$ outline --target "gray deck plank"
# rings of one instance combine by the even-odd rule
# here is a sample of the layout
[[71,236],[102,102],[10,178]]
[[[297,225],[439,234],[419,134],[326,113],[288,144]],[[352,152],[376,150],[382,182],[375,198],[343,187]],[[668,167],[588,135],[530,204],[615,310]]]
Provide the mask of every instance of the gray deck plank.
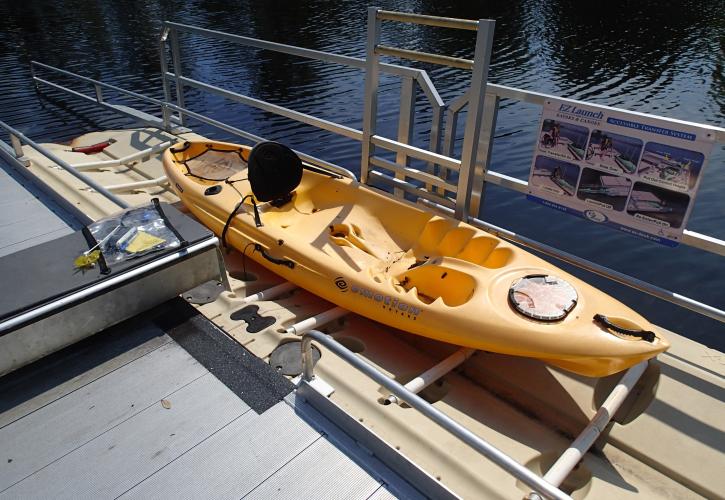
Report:
[[[0,414],[0,429],[25,416],[77,390],[106,375],[170,342],[171,338],[164,334],[153,338],[132,349],[122,353],[78,375],[58,384],[43,392],[15,406]],[[129,332],[129,335],[144,335],[140,330],[155,330],[160,332],[156,326],[150,324],[140,325],[132,325],[140,331]]]
[[243,498],[253,500],[261,500],[270,498],[295,500],[301,498],[330,499],[367,499],[382,485],[363,469],[345,455],[327,440],[323,438],[316,441]]
[[53,240],[71,233],[72,231],[67,228],[63,227],[43,234],[29,235],[27,233],[21,237],[19,236],[15,241],[4,246],[0,246],[0,257],[43,243]]
[[4,162],[0,161],[0,256],[8,254],[34,245],[49,239],[49,235],[56,237],[73,231],[67,215],[58,213],[59,207],[49,199],[32,186],[9,166]]
[[140,358],[68,395],[53,402],[0,430],[0,491],[5,489],[139,412],[206,373],[206,369],[177,344],[170,343]]
[[171,404],[168,410],[158,402],[20,482],[0,495],[7,498],[51,498],[66,499],[87,498],[91,499],[116,497],[247,412],[251,413],[250,408],[212,375],[207,374],[164,398]]
[[240,418],[222,430],[126,493],[122,498],[157,499],[207,498],[212,499],[238,499],[242,497],[318,439],[320,435],[302,419],[296,416],[291,408],[284,402],[280,402],[265,412],[250,419]]

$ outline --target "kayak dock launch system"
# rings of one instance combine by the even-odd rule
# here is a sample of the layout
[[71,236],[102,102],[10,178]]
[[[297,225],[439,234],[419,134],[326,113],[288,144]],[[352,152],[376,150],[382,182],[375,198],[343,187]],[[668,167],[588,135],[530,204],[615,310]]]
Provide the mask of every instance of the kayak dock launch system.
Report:
[[[7,443],[0,458],[0,498],[32,495],[174,497],[181,495],[250,497],[327,495],[366,498],[535,498],[720,497],[723,490],[723,392],[725,388],[722,354],[668,331],[673,347],[655,360],[601,380],[577,376],[530,359],[480,352],[460,352],[457,347],[399,332],[338,308],[285,281],[234,251],[223,256],[227,273],[202,290],[196,290],[1,378],[0,443]],[[67,145],[39,144],[8,124],[0,122],[9,140],[0,142],[0,157],[81,225],[154,198],[177,204],[161,168],[160,153],[173,143],[206,139],[189,128],[193,119],[254,144],[263,138],[187,108],[185,89],[200,90],[362,142],[361,182],[458,218],[513,243],[725,323],[724,311],[487,223],[480,214],[487,183],[525,194],[528,182],[489,169],[499,101],[513,99],[540,105],[551,96],[487,83],[494,24],[491,20],[469,21],[369,9],[368,32],[366,60],[312,50],[165,21],[159,43],[164,99],[155,99],[36,61],[31,62],[36,87],[90,102],[138,121],[133,129],[87,133],[72,144],[82,146],[115,139],[106,149],[88,155],[67,151]],[[181,61],[181,36],[194,36],[358,68],[366,72],[362,131],[183,76]],[[476,31],[474,60],[409,51],[379,44],[380,29],[392,22],[415,23]],[[471,89],[445,104],[424,70],[380,62],[385,55],[472,70]],[[378,72],[401,78],[399,128],[395,140],[375,133]],[[432,111],[429,148],[411,146],[418,87]],[[298,376],[282,376],[269,362],[277,348],[294,342]],[[686,229],[681,243],[725,257],[725,241]],[[158,106],[159,117],[111,101],[104,92]],[[461,159],[453,157],[456,117],[467,108]],[[52,82],[54,73],[92,87],[92,95]],[[299,152],[301,159],[354,178],[346,169]],[[249,324],[268,317],[272,325],[251,333]],[[718,142],[725,143],[725,128],[709,127]],[[412,168],[410,159],[426,162],[427,169]],[[395,154],[395,162],[379,156],[382,151]],[[62,477],[66,489],[55,488]]]

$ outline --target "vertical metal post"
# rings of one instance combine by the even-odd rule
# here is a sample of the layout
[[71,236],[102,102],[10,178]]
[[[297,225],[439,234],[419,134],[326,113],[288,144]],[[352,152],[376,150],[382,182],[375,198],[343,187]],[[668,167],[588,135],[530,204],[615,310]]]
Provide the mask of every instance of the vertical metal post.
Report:
[[[397,141],[406,144],[411,144],[413,137],[415,113],[415,80],[409,76],[402,76],[401,81],[400,108]],[[409,158],[405,152],[398,152],[396,155],[396,163],[402,166],[409,166]],[[394,196],[403,197],[404,191],[399,188],[394,188]],[[396,171],[395,177],[399,179],[405,180],[405,175]]]
[[31,61],[30,68],[31,76],[36,92],[39,92],[40,90],[36,77],[34,65],[33,62],[35,61]]
[[476,217],[480,217],[480,212],[484,196],[485,184],[485,174],[489,167],[498,112],[500,98],[494,95],[490,95],[486,97],[484,105],[481,128],[479,137],[477,154],[478,158],[476,163],[472,187],[470,206],[470,215]]
[[303,371],[303,379],[308,382],[311,382],[314,378],[314,364],[312,356],[311,346],[312,342],[312,337],[308,336],[303,336],[301,343],[301,351]]
[[17,158],[20,158],[24,156],[24,153],[22,148],[22,144],[20,140],[16,135],[11,133],[10,136],[11,144]]
[[495,21],[479,19],[474,58],[474,64],[469,98],[460,169],[456,197],[455,218],[466,221],[469,214],[472,183],[471,182],[474,174],[480,128],[480,119],[483,112],[486,85],[491,54]]
[[[455,141],[455,137],[457,132],[457,125],[459,110],[449,106],[448,110],[446,112],[446,121],[445,119],[446,126],[443,143],[442,154],[449,157],[453,157]],[[443,180],[448,180],[450,175],[450,170],[446,167],[442,166],[439,175]],[[442,192],[444,189],[436,187],[436,190]]]
[[96,96],[96,99],[98,103],[102,103],[103,102],[103,98],[102,89],[99,84],[94,84],[94,88]]
[[[429,148],[431,152],[439,153],[441,144],[441,134],[443,115],[446,108],[445,105],[441,106],[436,103],[432,103],[432,113],[430,135],[430,143]],[[438,175],[437,167],[433,162],[429,162],[428,167],[429,174]],[[431,192],[434,192],[435,186],[427,184],[426,189]]]
[[[159,51],[161,75],[164,94],[164,102],[167,103],[171,101],[171,94],[170,87],[167,76],[168,70],[168,64],[166,54],[166,41],[170,31],[168,27],[163,27],[159,40]],[[165,104],[162,108],[163,124],[164,128],[167,132],[171,130],[170,116],[171,112]]]
[[381,21],[377,17],[379,7],[368,7],[366,56],[364,94],[364,105],[363,128],[361,163],[361,183],[365,184],[368,180],[369,162],[370,158],[374,153],[374,147],[371,142],[371,137],[376,133],[377,109],[377,99],[379,80],[379,57],[375,54],[375,49],[379,42]]
[[[455,141],[458,125],[458,117],[461,109],[468,104],[470,89],[468,90],[451,101],[446,105],[447,107],[445,114],[445,127],[442,154],[449,157],[454,157]],[[450,169],[442,166],[438,175],[445,180],[450,179]],[[442,189],[436,188],[437,192],[442,192]]]
[[[181,108],[185,108],[184,97],[184,86],[180,79],[182,75],[181,72],[181,65],[180,50],[178,36],[178,31],[173,28],[170,31],[170,39],[174,72],[176,81],[177,105]],[[179,119],[182,126],[186,124],[186,119],[184,113],[179,113]]]

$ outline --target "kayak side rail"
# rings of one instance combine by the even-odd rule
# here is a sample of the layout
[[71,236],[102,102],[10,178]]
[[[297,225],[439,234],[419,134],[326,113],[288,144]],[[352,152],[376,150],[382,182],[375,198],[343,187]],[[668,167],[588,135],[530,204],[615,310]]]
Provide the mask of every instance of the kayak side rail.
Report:
[[560,500],[571,499],[571,497],[506,454],[450,417],[416,394],[383,373],[329,336],[317,330],[310,330],[302,336],[301,349],[303,372],[301,384],[310,384],[315,380],[312,352],[312,341],[314,340],[383,387],[396,397],[402,400],[503,469],[544,498]]

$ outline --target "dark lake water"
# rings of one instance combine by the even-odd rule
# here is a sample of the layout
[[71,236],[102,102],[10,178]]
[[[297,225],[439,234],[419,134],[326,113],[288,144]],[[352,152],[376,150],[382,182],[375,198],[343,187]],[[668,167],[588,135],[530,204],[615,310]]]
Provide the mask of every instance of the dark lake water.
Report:
[[[490,82],[663,116],[723,126],[725,111],[725,9],[722,1],[638,2],[608,2],[605,7],[586,7],[584,2],[558,0],[538,1],[375,1],[382,8],[456,17],[497,20]],[[0,118],[37,140],[60,142],[92,130],[125,126],[128,122],[52,91],[36,94],[30,80],[29,61],[34,59],[158,98],[163,96],[159,75],[158,40],[160,21],[165,19],[304,47],[364,57],[366,1],[240,2],[213,0],[162,0],[88,1],[10,0],[0,3]],[[720,257],[688,247],[667,248],[533,204],[518,194],[489,186],[481,216],[488,221],[719,308],[725,308],[725,261]],[[362,128],[363,71],[182,35],[183,71],[188,76],[357,128]],[[359,143],[191,90],[185,96],[189,108],[359,172]],[[541,108],[504,100],[499,113],[492,169],[524,179],[528,176]],[[576,273],[633,306],[655,322],[725,352],[725,329],[722,324],[583,272]],[[713,150],[688,228],[725,239],[725,148],[720,145]],[[382,39],[389,45],[466,57],[472,57],[474,34],[434,28],[385,24]],[[399,81],[392,77],[382,77],[378,133],[396,137]],[[468,75],[462,71],[424,65],[446,102],[466,89]],[[427,145],[430,115],[423,96],[419,94],[415,144]],[[232,138],[203,125],[197,131],[222,140]],[[92,94],[92,89],[77,84],[72,87]]]

